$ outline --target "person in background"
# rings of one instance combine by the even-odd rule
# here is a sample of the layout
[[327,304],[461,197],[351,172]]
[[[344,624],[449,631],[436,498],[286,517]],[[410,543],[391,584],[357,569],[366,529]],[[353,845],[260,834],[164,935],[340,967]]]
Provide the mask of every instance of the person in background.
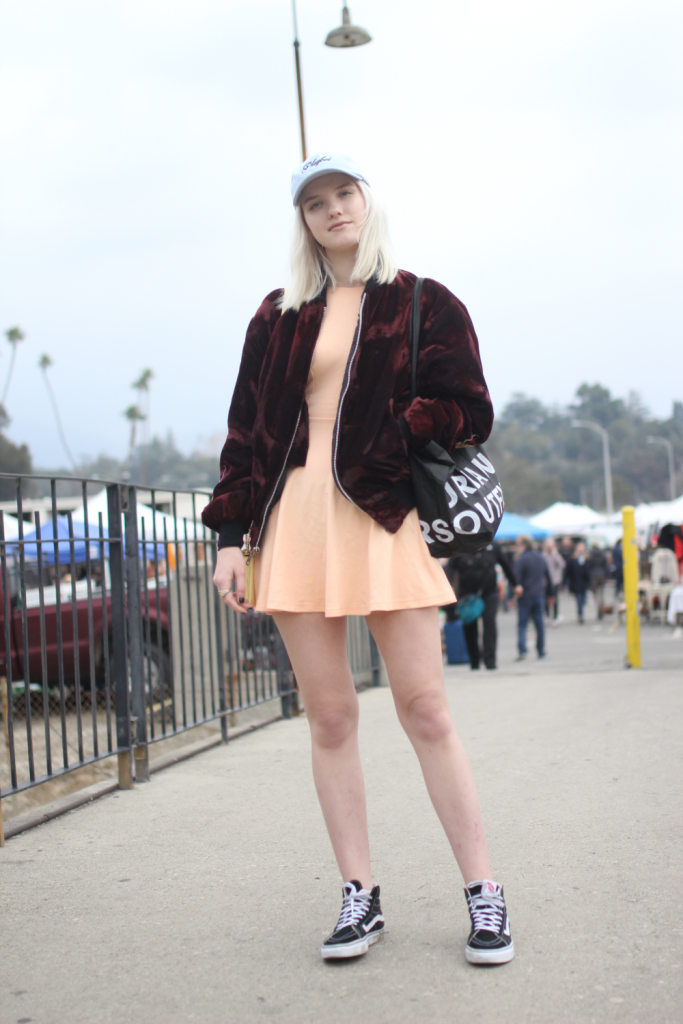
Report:
[[[559,552],[565,563],[565,567],[568,565],[574,554],[574,545],[570,537],[565,536],[562,540],[559,546]],[[566,569],[564,581],[566,584]]]
[[546,613],[548,620],[552,619],[553,625],[557,625],[559,621],[559,592],[564,577],[565,561],[558,551],[554,538],[548,538],[544,544],[543,556],[547,564],[550,581],[546,596]]
[[[484,602],[484,611],[482,615],[483,657],[485,667],[490,670],[496,669],[497,626],[496,621],[499,599],[496,565],[499,564],[513,588],[517,581],[510,561],[498,543],[494,541],[482,550],[472,554],[459,555],[448,560],[445,572],[452,584],[457,575],[455,587],[459,601],[465,596],[479,594]],[[463,631],[469,654],[471,669],[476,670],[480,669],[479,625],[478,619],[463,626]]]
[[622,539],[619,538],[612,549],[611,553],[615,588],[615,596],[617,599],[623,591],[623,560]]
[[[517,580],[507,577],[504,583],[500,572],[497,573],[499,584],[499,594],[501,607],[506,614],[514,601],[514,588]],[[511,566],[513,565],[515,556],[515,542],[508,542],[500,545],[502,551]]]
[[573,557],[568,562],[565,573],[565,577],[570,591],[576,597],[578,622],[584,624],[584,609],[586,596],[590,583],[590,575],[585,543],[579,542],[576,547]]
[[543,616],[546,590],[551,583],[547,564],[542,554],[534,549],[533,540],[528,536],[519,536],[517,544],[519,554],[514,566],[517,583],[515,589],[518,611],[518,661],[524,660],[527,654],[526,635],[529,618],[535,623],[538,658],[545,658],[545,645]]
[[669,523],[663,525],[659,533],[658,542],[658,547],[663,548],[667,548],[674,552],[679,566],[679,578],[683,569],[683,530],[681,525]]
[[595,541],[591,547],[589,558],[589,564],[590,586],[596,602],[597,616],[598,620],[602,620],[604,613],[604,594],[605,586],[609,573],[609,564],[607,555],[599,546]]

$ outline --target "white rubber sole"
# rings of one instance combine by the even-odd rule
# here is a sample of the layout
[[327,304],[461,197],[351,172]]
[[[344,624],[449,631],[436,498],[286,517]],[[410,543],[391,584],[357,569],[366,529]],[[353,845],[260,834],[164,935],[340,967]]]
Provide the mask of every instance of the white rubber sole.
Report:
[[369,946],[378,941],[383,936],[384,928],[380,931],[372,932],[356,942],[340,947],[321,947],[321,954],[323,959],[349,958],[359,956],[367,953]]
[[469,963],[476,964],[500,964],[510,962],[514,957],[514,944],[512,943],[507,948],[487,951],[482,950],[472,949],[468,946],[466,948],[466,958]]

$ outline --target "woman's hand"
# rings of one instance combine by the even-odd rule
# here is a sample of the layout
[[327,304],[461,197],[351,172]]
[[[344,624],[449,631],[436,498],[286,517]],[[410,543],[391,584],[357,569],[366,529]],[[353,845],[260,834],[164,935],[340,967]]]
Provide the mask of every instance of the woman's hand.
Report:
[[[213,581],[225,605],[237,612],[244,613],[252,606],[245,600],[245,560],[238,546],[219,548]],[[235,584],[235,589],[233,593],[233,580]]]

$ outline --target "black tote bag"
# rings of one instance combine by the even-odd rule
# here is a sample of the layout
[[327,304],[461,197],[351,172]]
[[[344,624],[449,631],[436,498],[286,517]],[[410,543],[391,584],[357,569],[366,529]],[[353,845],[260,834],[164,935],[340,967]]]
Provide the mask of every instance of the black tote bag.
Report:
[[[491,543],[500,524],[504,508],[503,492],[494,467],[485,454],[483,446],[460,447],[450,454],[432,440],[427,446],[418,451],[409,450],[411,480],[423,535],[432,556],[443,557],[476,552]],[[423,279],[418,277],[414,289],[410,319],[411,403],[417,394],[417,362],[420,339],[420,298]]]

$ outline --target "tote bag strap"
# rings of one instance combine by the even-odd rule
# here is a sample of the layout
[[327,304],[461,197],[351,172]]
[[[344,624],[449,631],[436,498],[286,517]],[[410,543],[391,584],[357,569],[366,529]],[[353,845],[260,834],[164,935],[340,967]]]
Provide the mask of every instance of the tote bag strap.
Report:
[[411,358],[411,402],[415,399],[417,392],[417,364],[419,348],[420,322],[420,300],[422,287],[424,278],[417,278],[414,289],[411,309],[409,339]]

